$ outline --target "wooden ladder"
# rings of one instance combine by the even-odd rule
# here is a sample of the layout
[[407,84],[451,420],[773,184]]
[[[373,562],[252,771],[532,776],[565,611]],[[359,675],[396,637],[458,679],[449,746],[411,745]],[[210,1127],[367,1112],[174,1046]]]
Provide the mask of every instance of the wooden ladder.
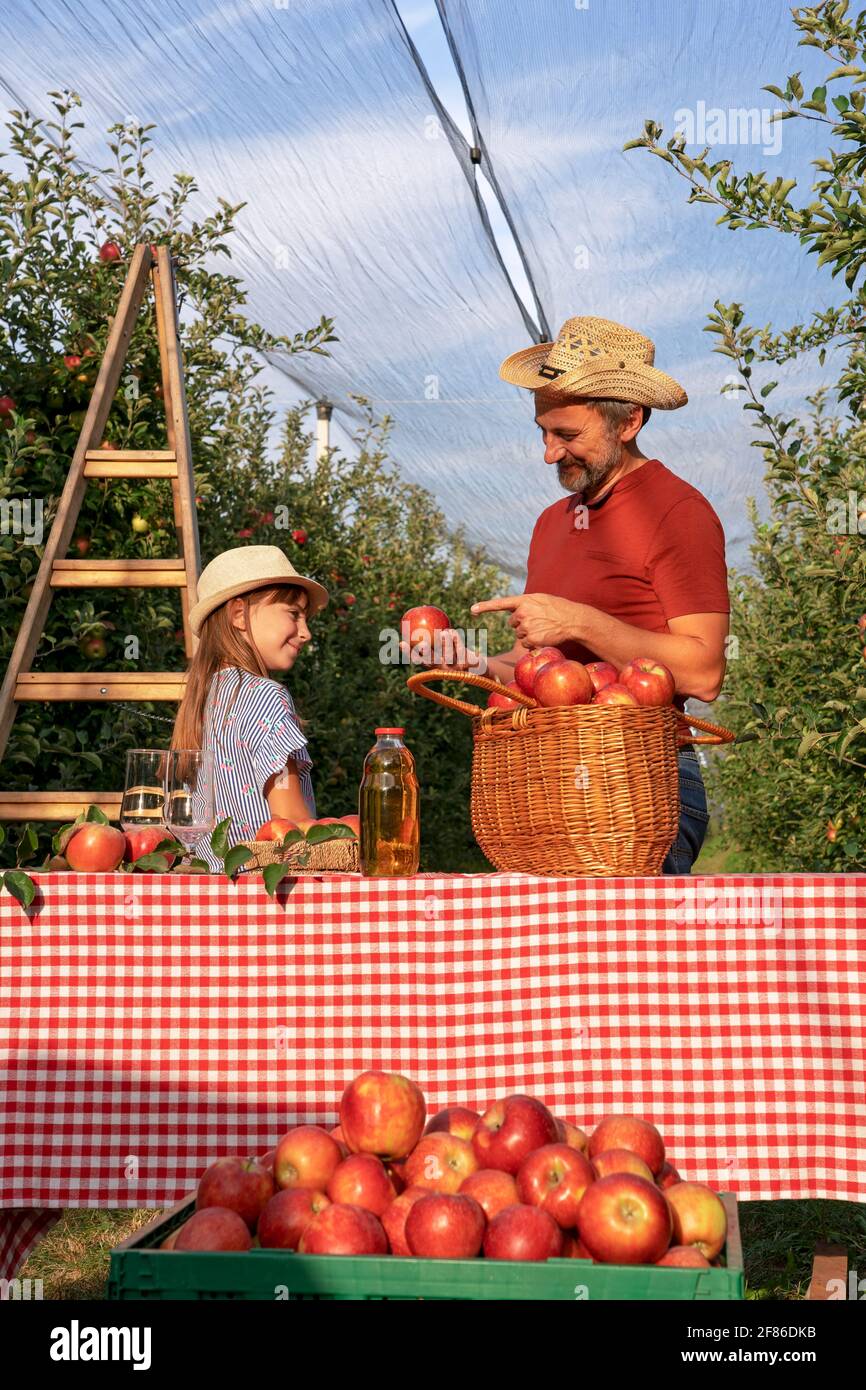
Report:
[[[25,701],[179,701],[187,680],[184,672],[50,672],[29,670],[41,638],[54,589],[63,588],[167,587],[180,589],[186,658],[193,656],[197,643],[189,626],[189,611],[196,600],[200,552],[183,370],[178,338],[177,298],[169,248],[140,244],[135,248],[84,422],[0,693],[0,759],[4,755],[18,704]],[[179,558],[161,559],[74,560],[66,558],[89,478],[170,478]],[[99,448],[149,277],[152,281],[168,444],[165,450],[122,451]],[[88,804],[98,805],[111,819],[118,820],[123,792],[0,792],[0,820],[70,821]]]

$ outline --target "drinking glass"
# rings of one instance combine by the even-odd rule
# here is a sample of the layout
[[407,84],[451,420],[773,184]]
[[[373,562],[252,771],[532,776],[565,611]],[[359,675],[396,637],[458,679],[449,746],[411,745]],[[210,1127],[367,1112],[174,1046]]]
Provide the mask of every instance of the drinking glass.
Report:
[[121,807],[120,822],[124,831],[130,831],[145,827],[164,826],[165,781],[168,755],[165,749],[129,749],[126,759],[126,777]]
[[213,754],[211,750],[196,750],[174,749],[167,754],[165,785],[165,823],[173,836],[191,852],[199,839],[213,830],[216,824],[213,781]]

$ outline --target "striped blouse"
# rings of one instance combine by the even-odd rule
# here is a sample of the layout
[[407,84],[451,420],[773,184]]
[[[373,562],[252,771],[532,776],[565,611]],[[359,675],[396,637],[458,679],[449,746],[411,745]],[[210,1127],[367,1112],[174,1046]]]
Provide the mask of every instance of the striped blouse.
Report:
[[[272,775],[282,771],[291,757],[297,766],[302,792],[312,818],[317,816],[307,741],[299,725],[293,701],[285,685],[253,674],[230,665],[214,673],[206,700],[201,747],[214,750],[214,795],[217,825],[229,816],[228,847],[251,838],[272,813],[261,789]],[[198,841],[193,853],[207,862],[213,872],[221,871],[221,863],[210,848],[209,833]],[[226,712],[240,681],[240,689],[226,721]]]

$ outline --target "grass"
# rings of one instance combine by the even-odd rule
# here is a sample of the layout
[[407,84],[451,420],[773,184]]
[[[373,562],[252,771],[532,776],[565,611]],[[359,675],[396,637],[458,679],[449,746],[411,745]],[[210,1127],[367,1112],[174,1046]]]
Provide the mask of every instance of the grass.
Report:
[[723,835],[715,829],[711,818],[709,829],[698,857],[691,869],[692,874],[736,874],[746,872],[745,856],[738,846],[732,843]]
[[[741,1202],[739,1212],[745,1262],[747,1300],[802,1300],[808,1290],[815,1244],[822,1240],[847,1247],[850,1267],[866,1274],[866,1205],[827,1200]],[[18,1277],[42,1280],[45,1299],[101,1300],[106,1297],[110,1249],[155,1218],[154,1211],[109,1211],[69,1210],[36,1248]]]

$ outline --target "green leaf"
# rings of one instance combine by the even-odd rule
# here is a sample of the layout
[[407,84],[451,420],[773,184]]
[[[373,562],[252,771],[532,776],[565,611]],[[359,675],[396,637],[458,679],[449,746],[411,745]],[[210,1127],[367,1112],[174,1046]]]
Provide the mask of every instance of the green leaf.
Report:
[[235,873],[237,869],[255,857],[254,852],[241,845],[232,848],[225,857],[224,862],[224,871],[230,877]]
[[9,870],[2,875],[3,885],[18,902],[27,910],[35,898],[36,886],[31,878],[25,873],[19,870]]
[[772,381],[761,388],[760,393],[761,397],[766,398],[779,383],[776,381]]
[[280,842],[281,846],[284,848],[301,841],[304,841],[306,837],[304,832],[299,829],[294,829],[289,831],[285,834]]
[[273,897],[278,884],[285,878],[292,875],[292,866],[280,863],[273,863],[263,868],[263,878],[266,890],[269,896]]
[[821,741],[824,736],[819,732],[815,730],[808,730],[803,736],[797,750],[796,756],[800,758],[804,757],[807,753]]
[[844,842],[843,848],[846,856],[853,858],[859,854],[860,850],[860,846],[856,839],[850,838]]
[[96,805],[90,805],[87,809],[85,820],[92,823],[110,824],[110,818]]
[[768,720],[768,712],[766,707],[761,703],[753,701],[749,703],[752,710],[758,718],[765,722]]
[[355,838],[354,833],[349,826],[341,825],[313,825],[307,833],[307,843],[313,845],[341,838]]
[[216,826],[210,837],[210,846],[213,852],[218,858],[223,859],[228,851],[228,842],[227,838],[231,823],[231,818],[228,817]]
[[169,863],[165,856],[154,851],[139,857],[135,862],[133,866],[134,870],[149,871],[153,871],[161,873],[167,872],[169,868]]

